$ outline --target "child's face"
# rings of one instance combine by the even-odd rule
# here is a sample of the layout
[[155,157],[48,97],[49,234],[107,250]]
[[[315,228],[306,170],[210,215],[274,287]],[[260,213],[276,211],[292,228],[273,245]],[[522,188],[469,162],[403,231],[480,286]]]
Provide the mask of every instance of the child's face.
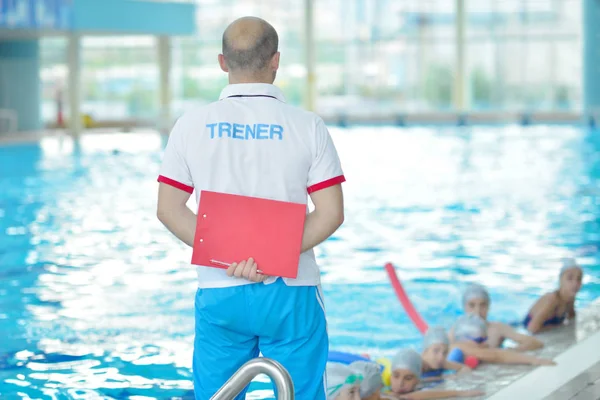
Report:
[[478,315],[480,317],[485,320],[487,320],[487,316],[489,309],[489,304],[487,300],[483,298],[473,298],[468,300],[465,304],[465,313]]
[[564,272],[560,280],[560,287],[562,292],[571,299],[575,298],[582,285],[582,270],[578,268],[571,268]]
[[391,389],[393,393],[400,394],[404,394],[413,392],[419,382],[419,378],[415,374],[409,370],[403,369],[398,369],[393,371],[391,378]]
[[355,386],[350,386],[343,389],[335,399],[336,400],[361,400],[359,386],[357,385],[353,385]]
[[440,343],[429,346],[423,353],[422,357],[425,362],[433,369],[439,369],[443,368],[446,357],[447,359],[449,349],[447,345]]

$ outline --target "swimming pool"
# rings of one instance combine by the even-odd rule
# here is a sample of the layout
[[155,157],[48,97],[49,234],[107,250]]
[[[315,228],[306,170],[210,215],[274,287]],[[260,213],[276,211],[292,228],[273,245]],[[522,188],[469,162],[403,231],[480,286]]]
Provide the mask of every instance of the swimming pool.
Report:
[[[577,252],[587,272],[576,306],[584,307],[600,295],[600,133],[567,127],[420,128],[364,127],[331,130],[345,169],[346,221],[334,237],[319,248],[332,349],[389,356],[400,346],[419,346],[419,334],[397,302],[383,269],[385,261],[393,261],[413,302],[427,321],[448,326],[460,312],[459,293],[466,282],[479,281],[489,286],[492,297],[491,318],[509,322],[520,319],[537,296],[557,285],[556,259]],[[155,134],[88,134],[79,141],[47,137],[38,144],[0,145],[0,394],[8,397],[68,399],[123,398],[190,398],[195,273],[187,264],[192,252],[174,240],[155,218],[156,177],[165,139]],[[255,381],[248,399],[269,398],[269,384]]]

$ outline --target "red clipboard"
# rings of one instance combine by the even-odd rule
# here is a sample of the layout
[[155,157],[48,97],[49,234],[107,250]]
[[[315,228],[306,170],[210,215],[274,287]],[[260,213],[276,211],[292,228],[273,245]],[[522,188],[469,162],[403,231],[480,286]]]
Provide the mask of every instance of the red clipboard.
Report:
[[297,277],[306,212],[306,204],[287,202],[207,191],[201,191],[197,219],[192,258],[192,264],[226,269],[231,263],[253,258],[262,272],[267,275],[280,277],[293,278]]

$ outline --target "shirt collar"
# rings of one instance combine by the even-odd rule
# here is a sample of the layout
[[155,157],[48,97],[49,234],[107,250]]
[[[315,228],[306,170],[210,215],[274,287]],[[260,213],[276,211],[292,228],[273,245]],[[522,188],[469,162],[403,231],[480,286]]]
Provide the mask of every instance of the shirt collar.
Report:
[[282,102],[287,102],[281,90],[277,87],[275,85],[263,83],[245,83],[241,84],[228,84],[222,91],[219,98],[221,100],[231,96],[266,96],[273,97]]

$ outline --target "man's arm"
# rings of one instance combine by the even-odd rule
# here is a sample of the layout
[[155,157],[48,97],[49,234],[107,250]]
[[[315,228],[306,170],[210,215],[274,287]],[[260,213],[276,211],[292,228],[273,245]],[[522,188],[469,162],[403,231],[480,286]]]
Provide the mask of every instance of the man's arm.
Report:
[[189,246],[193,247],[196,225],[196,215],[188,208],[186,204],[190,196],[190,193],[176,188],[170,185],[161,182],[159,185],[158,197],[157,216],[164,226],[178,238]]
[[[313,211],[306,216],[304,227],[301,250],[303,252],[311,249],[327,239],[342,224],[344,219],[343,204],[343,196],[341,184],[338,184],[310,193],[311,199],[315,207]],[[245,278],[254,282],[263,282],[267,277],[257,270],[261,266],[257,266],[250,258],[249,262],[243,261],[238,264],[234,263],[227,269],[227,275]],[[195,228],[195,220],[192,220],[190,227],[192,230],[192,241]],[[184,216],[180,217],[183,221]],[[175,231],[171,231],[176,235]]]
[[[193,248],[196,226],[196,215],[188,208],[186,204],[190,196],[190,193],[161,182],[159,186],[157,217],[167,228],[171,232],[178,238],[189,246]],[[244,278],[253,282],[262,282],[268,277],[258,272],[258,267],[252,258],[236,263],[232,263],[227,270],[227,275],[231,277]]]
[[544,343],[538,339],[532,336],[518,333],[517,331],[510,326],[506,324],[500,324],[496,325],[499,326],[501,335],[506,338],[510,339],[519,344],[514,350],[517,351],[527,351],[541,349],[544,345]]
[[310,196],[315,208],[312,212],[308,214],[305,221],[301,251],[304,252],[309,250],[326,240],[330,236],[341,226],[344,220],[344,210],[343,193],[341,184],[337,184],[311,193]]

